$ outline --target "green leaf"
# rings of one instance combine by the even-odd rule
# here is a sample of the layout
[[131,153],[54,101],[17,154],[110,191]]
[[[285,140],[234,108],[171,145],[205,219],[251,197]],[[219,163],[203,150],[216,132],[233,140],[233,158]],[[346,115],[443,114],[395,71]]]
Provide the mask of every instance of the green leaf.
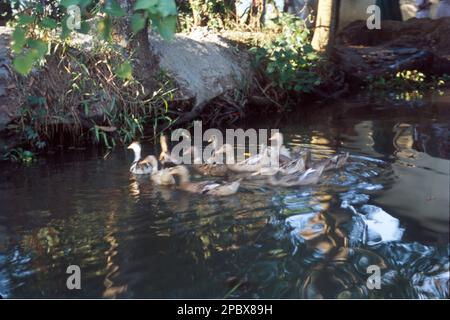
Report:
[[108,17],[107,17],[102,20],[99,21],[97,27],[98,27],[98,31],[100,35],[101,38],[106,41],[111,41],[112,38],[111,33],[111,19]]
[[130,62],[127,61],[117,67],[115,71],[116,76],[124,80],[130,80],[133,78],[132,73],[132,67],[130,63]]
[[48,45],[45,41],[38,39],[30,39],[26,42],[30,48],[30,49],[29,53],[37,60],[41,59],[47,52],[48,50]]
[[61,21],[62,30],[61,31],[60,38],[63,40],[69,37],[72,31],[67,26],[67,21],[69,17],[69,15],[65,15]]
[[168,17],[156,19],[155,18],[151,18],[152,22],[152,25],[155,29],[165,40],[169,40],[172,39],[175,33],[176,29],[176,25],[177,21],[176,16],[168,16]]
[[33,57],[29,54],[23,54],[14,58],[13,63],[13,67],[16,71],[22,75],[26,75],[31,71],[34,61]]
[[161,16],[164,17],[165,17],[178,14],[177,13],[177,10],[175,0],[160,0],[158,4],[158,10]]
[[141,14],[136,13],[132,16],[131,20],[131,24],[133,33],[136,33],[143,29],[145,26],[146,21],[145,17]]
[[35,18],[35,17],[28,15],[24,14],[20,14],[18,17],[18,24],[21,25],[28,25],[34,22]]
[[125,15],[125,13],[124,11],[116,1],[117,0],[106,0],[105,4],[103,8],[104,12],[111,15],[112,16],[117,17],[121,17]]
[[80,25],[80,29],[76,31],[78,31],[80,33],[84,34],[88,34],[90,29],[90,25],[89,22],[85,21],[81,21]]
[[[157,5],[159,1],[168,1],[166,0],[138,0],[135,5],[134,8],[134,10],[146,10]],[[172,0],[168,0],[170,1]]]
[[57,27],[57,23],[56,20],[53,19],[48,17],[44,17],[40,23],[39,22],[39,26],[43,28],[54,29]]
[[17,54],[21,51],[26,42],[26,31],[25,29],[20,27],[16,27],[14,31],[12,36],[13,40],[12,47],[11,47],[13,52]]

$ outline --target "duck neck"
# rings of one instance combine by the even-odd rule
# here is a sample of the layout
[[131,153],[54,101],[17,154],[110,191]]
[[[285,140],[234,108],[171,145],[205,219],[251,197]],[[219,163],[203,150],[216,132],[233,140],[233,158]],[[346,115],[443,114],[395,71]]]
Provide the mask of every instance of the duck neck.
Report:
[[196,146],[192,146],[192,151],[194,159],[193,158],[193,163],[196,164],[201,164],[202,162],[202,158],[198,149]]
[[138,162],[141,158],[141,148],[137,147],[138,148],[133,149],[134,153],[134,161],[132,162]]
[[178,175],[180,179],[180,183],[183,184],[189,183],[190,181],[190,180],[189,176],[187,172],[177,172],[177,176]]
[[279,154],[279,151],[280,153],[281,148],[283,145],[283,138],[281,136],[277,136],[275,140],[276,144],[275,143],[275,148]]
[[230,164],[235,164],[234,149],[231,147],[227,147],[226,150],[225,154],[226,156],[225,163]]
[[155,173],[159,171],[158,166],[158,162],[156,158],[152,156],[151,157],[149,160],[150,163],[152,167],[153,172]]
[[162,152],[167,153],[168,153],[168,147],[167,140],[166,136],[163,135],[162,137],[161,135],[160,142]]

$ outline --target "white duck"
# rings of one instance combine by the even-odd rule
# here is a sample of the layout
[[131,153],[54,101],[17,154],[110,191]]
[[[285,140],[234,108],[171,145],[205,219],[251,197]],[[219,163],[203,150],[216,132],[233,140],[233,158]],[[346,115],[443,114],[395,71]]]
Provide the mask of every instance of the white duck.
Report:
[[284,141],[283,134],[279,132],[277,132],[273,134],[269,140],[273,142],[275,144],[269,148],[270,152],[275,152],[276,155],[280,157],[280,163],[286,162],[292,160],[291,154],[289,150],[285,147],[283,143]]
[[130,172],[134,174],[151,174],[153,169],[150,156],[147,157],[143,159],[141,159],[141,154],[142,148],[139,142],[133,142],[126,148],[134,151],[134,160],[130,168]]

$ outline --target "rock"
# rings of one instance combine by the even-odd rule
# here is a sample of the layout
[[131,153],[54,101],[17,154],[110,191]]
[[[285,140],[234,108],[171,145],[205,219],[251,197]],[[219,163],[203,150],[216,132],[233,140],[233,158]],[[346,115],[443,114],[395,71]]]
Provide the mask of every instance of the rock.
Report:
[[201,27],[195,31],[189,34],[178,34],[172,41],[165,41],[158,36],[154,35],[150,35],[150,42],[153,49],[158,55],[160,59],[160,67],[171,75],[177,83],[182,93],[182,99],[194,99],[195,103],[194,107],[204,104],[221,95],[230,90],[243,88],[246,80],[251,79],[251,68],[249,55],[245,52],[240,51],[232,46],[229,41],[219,35],[206,32]]

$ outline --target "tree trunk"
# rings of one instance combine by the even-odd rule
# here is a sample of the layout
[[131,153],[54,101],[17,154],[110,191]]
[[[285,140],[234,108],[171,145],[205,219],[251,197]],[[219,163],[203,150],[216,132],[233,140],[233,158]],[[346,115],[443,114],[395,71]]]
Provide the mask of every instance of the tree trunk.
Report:
[[312,43],[313,48],[318,51],[327,53],[328,54],[334,43],[334,38],[338,25],[339,16],[340,0],[319,0],[317,12],[316,22],[316,26],[313,38]]
[[256,28],[257,30],[261,29],[261,27],[264,21],[264,17],[265,11],[266,0],[252,0],[252,1],[249,12],[247,22],[247,24],[253,28]]
[[141,82],[145,89],[147,94],[152,94],[157,88],[156,76],[159,72],[159,59],[157,55],[151,51],[148,32],[148,21],[145,23],[146,27],[137,33],[133,34],[131,27],[131,17],[133,13],[133,7],[136,1],[137,0],[119,0],[120,5],[126,13],[124,17],[116,19],[113,24],[114,32],[116,39],[119,38],[119,43],[122,42],[128,55],[133,55],[133,74],[136,79]]

